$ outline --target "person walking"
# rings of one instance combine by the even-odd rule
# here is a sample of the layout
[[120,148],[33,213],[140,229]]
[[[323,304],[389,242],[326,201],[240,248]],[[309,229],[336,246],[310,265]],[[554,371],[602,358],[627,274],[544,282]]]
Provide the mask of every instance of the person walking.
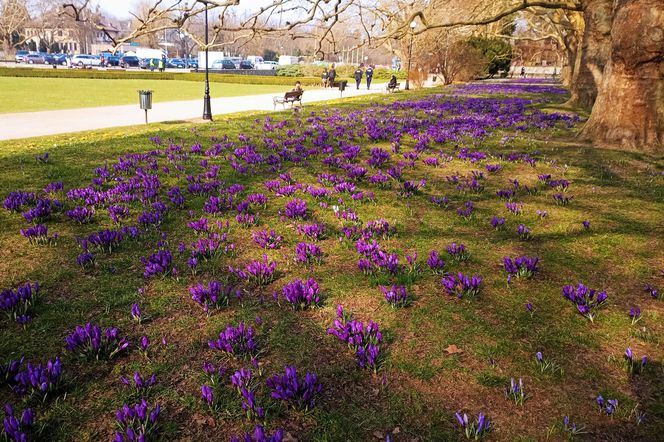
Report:
[[332,64],[329,71],[328,72],[328,83],[330,87],[334,87],[336,76],[336,71],[335,66],[336,65]]
[[526,77],[526,74],[525,67],[522,66],[520,74],[521,77],[524,78]]
[[327,68],[324,68],[322,73],[321,76],[321,83],[323,88],[327,88],[328,78],[328,73]]
[[165,70],[165,63],[166,61],[165,56],[161,56],[163,57],[159,59],[159,63],[158,67],[160,72],[164,72]]
[[371,85],[372,81],[373,73],[374,68],[373,65],[369,65],[366,70],[365,73],[367,86],[367,90],[370,90]]
[[361,81],[363,76],[362,66],[360,64],[354,74],[356,82],[356,89],[359,90],[360,88]]

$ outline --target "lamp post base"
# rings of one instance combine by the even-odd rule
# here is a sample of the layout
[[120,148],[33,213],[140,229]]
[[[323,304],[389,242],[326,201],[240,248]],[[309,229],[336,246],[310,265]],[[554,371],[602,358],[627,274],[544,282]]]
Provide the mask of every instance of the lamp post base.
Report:
[[405,90],[409,90],[409,82],[407,79],[405,85]]
[[210,96],[205,96],[204,99],[203,119],[206,120],[212,120],[211,106]]

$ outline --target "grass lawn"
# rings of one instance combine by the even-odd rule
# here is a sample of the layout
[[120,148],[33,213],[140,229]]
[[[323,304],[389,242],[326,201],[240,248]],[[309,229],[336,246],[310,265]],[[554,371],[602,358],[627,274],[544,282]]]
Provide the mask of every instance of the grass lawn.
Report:
[[[559,117],[549,128],[549,113],[563,110],[564,95],[519,95],[548,101],[529,104],[498,95],[463,100],[446,94],[431,99],[430,90],[309,106],[300,118],[289,112],[225,117],[210,124],[157,125],[0,143],[0,200],[17,189],[58,200],[65,206],[44,219],[49,235],[60,234],[54,245],[32,245],[19,231],[30,226],[21,214],[0,208],[0,290],[37,280],[42,288],[25,329],[3,314],[0,320],[0,364],[21,358],[40,364],[61,355],[64,374],[44,400],[41,393],[18,395],[0,368],[0,403],[34,407],[42,440],[112,440],[116,409],[143,399],[162,408],[156,440],[226,440],[262,424],[271,433],[279,428],[301,441],[383,441],[451,441],[463,438],[453,413],[461,411],[475,417],[482,411],[493,423],[487,439],[506,441],[567,440],[573,437],[561,424],[565,415],[587,432],[582,437],[589,440],[657,440],[664,429],[664,274],[664,158],[642,154],[595,149],[574,138],[579,125]],[[382,333],[377,370],[360,368],[353,350],[326,331],[333,326],[338,304],[365,324],[375,320]],[[132,346],[112,359],[85,357],[65,349],[65,336],[85,322],[118,328]],[[265,380],[282,373],[287,364],[316,374],[324,387],[313,409],[305,411],[273,398]],[[95,264],[82,269],[76,262],[84,239],[98,230],[140,226],[140,237],[123,241],[111,252],[90,247]],[[208,346],[226,327],[243,321],[256,329],[256,356],[223,353]],[[562,287],[582,282],[609,295],[591,322],[561,295]],[[360,272],[357,237],[372,235],[383,251],[397,254],[399,267]],[[296,279],[314,278],[320,286],[320,305],[295,310],[283,297],[283,287]],[[252,388],[266,418],[247,418],[229,376],[242,367],[253,371]],[[188,288],[215,280],[240,291],[207,313],[193,300]],[[440,278],[460,273],[482,277],[481,290],[473,296],[448,295]],[[90,186],[102,192],[86,191],[96,211],[89,223],[77,223],[64,213],[87,202],[67,197],[67,191]],[[507,278],[502,258],[522,255],[540,258],[535,276]],[[277,263],[273,280],[260,283],[233,271],[265,256]],[[177,272],[146,277],[141,258],[168,249]],[[204,360],[227,369],[215,385],[215,402],[211,408],[201,398],[201,386],[212,382],[202,369]],[[320,263],[297,264],[295,248],[300,241],[316,245],[324,252]],[[411,304],[392,309],[379,286],[405,285]],[[192,242],[212,237],[235,249],[192,255]],[[136,372],[158,379],[152,389],[135,392],[120,381]],[[623,356],[627,347],[650,360],[643,371],[627,372]],[[521,406],[505,396],[511,378],[523,378],[526,399]],[[282,237],[278,248],[261,248],[251,234],[272,229]],[[295,197],[307,202],[307,221],[288,218],[285,205]],[[300,233],[298,224],[323,223],[327,234],[316,241]],[[210,232],[229,233],[225,239],[195,232],[186,224],[207,217]],[[620,402],[612,417],[598,410],[596,396]],[[468,260],[455,260],[445,249],[454,242],[466,245]],[[108,205],[128,207],[129,215],[117,224],[109,218]],[[520,215],[510,212],[498,191],[515,192],[511,202],[523,204]],[[235,208],[251,194],[265,194],[268,203]],[[438,251],[445,265],[435,273],[427,263],[431,251]],[[365,229],[369,221],[384,219],[396,230]],[[156,200],[168,206],[154,226],[142,213],[162,211]],[[133,302],[140,305],[144,319],[140,324],[129,315]],[[241,225],[237,214],[258,216],[257,226]],[[41,190],[51,182],[62,182],[65,188],[47,195]],[[531,239],[520,239],[515,230],[521,223],[532,231]],[[366,253],[374,266],[387,266],[376,251]],[[143,335],[152,342],[145,355],[137,348]],[[171,200],[176,185],[184,197],[183,207]],[[646,282],[659,289],[659,300],[643,290]],[[469,201],[475,207],[467,219],[459,215]],[[638,306],[642,317],[634,324],[628,312]],[[311,187],[327,189],[329,196],[313,197]],[[505,218],[504,228],[491,227],[493,217]],[[194,273],[187,264],[190,255],[199,258]],[[556,204],[556,193],[568,198],[568,204]],[[537,364],[536,353],[541,351],[546,364]],[[417,251],[416,266],[406,260]]]
[[[158,102],[188,100],[201,98],[203,94],[203,83],[172,80],[129,80],[46,78],[26,78],[0,77],[0,113],[8,113],[118,105],[139,103],[137,90],[144,89],[154,90],[153,101]],[[287,90],[287,86],[210,83],[210,89],[212,98],[272,93]]]

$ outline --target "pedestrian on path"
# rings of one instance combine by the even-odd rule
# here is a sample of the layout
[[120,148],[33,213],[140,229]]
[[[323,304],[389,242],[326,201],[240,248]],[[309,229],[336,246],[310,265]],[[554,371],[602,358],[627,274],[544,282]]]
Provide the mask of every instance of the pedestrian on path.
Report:
[[367,86],[367,90],[370,90],[371,85],[372,81],[373,73],[374,68],[373,65],[369,65],[366,70],[365,73]]
[[322,86],[325,90],[326,87],[327,89],[328,79],[329,78],[327,68],[324,68],[322,73],[321,76],[321,82]]
[[334,87],[335,80],[336,78],[336,71],[335,66],[336,65],[332,64],[328,73],[328,85],[329,83],[330,87]]
[[162,56],[161,60],[160,58],[159,61],[159,70],[160,72],[164,72],[165,70],[165,60],[166,62],[165,56]]
[[358,90],[359,90],[363,75],[362,66],[361,64],[355,72],[356,88]]

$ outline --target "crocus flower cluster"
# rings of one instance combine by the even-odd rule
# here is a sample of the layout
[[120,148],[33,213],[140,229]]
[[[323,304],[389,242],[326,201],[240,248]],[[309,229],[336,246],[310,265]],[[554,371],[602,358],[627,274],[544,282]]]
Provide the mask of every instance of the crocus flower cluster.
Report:
[[10,404],[6,404],[4,409],[5,411],[5,417],[3,423],[3,431],[0,435],[5,436],[2,438],[9,441],[22,442],[26,442],[33,429],[35,421],[35,414],[32,408],[25,408],[22,413],[20,419],[18,417],[15,413],[13,406]]
[[618,407],[618,399],[611,399],[605,400],[602,395],[597,395],[596,402],[601,412],[602,412],[610,416],[614,414]]
[[388,304],[394,308],[405,307],[409,305],[412,301],[410,297],[406,287],[402,285],[394,285],[390,287],[382,286],[380,287]]
[[338,304],[337,311],[337,318],[334,322],[334,327],[328,329],[328,333],[333,335],[346,344],[355,351],[357,361],[361,368],[371,368],[377,370],[380,363],[380,344],[382,341],[382,335],[377,324],[371,320],[366,327],[362,322],[352,319],[352,315],[345,314],[342,306]]
[[304,309],[316,306],[320,303],[320,291],[318,283],[312,278],[310,278],[306,281],[302,281],[301,279],[297,279],[285,285],[282,289],[283,298],[295,309]]
[[509,202],[505,204],[506,208],[512,213],[516,215],[520,215],[522,214],[523,206],[523,202],[518,203],[514,202]]
[[532,237],[532,235],[529,228],[522,224],[517,225],[517,234],[521,240],[530,240]]
[[513,260],[505,255],[503,261],[505,269],[509,275],[513,275],[519,277],[531,278],[538,270],[537,266],[539,261],[538,257],[520,256]]
[[34,203],[35,201],[35,194],[31,192],[25,192],[20,190],[18,191],[10,192],[6,198],[3,203],[3,207],[8,210],[14,212],[19,212],[23,206]]
[[30,243],[36,245],[55,245],[59,236],[57,233],[51,236],[48,235],[48,227],[41,224],[36,225],[25,229],[20,230],[21,235],[27,238]]
[[120,336],[120,331],[116,328],[108,328],[103,332],[100,326],[88,323],[84,326],[77,326],[73,332],[67,336],[65,340],[67,350],[78,354],[83,357],[99,359],[111,359],[129,347],[129,342]]
[[274,230],[270,230],[269,232],[265,230],[260,230],[262,231],[254,232],[252,235],[254,242],[264,249],[276,249],[280,248],[283,238],[281,235],[277,235]]
[[189,287],[189,291],[192,299],[201,306],[206,314],[210,315],[210,307],[221,308],[229,305],[231,295],[235,292],[236,297],[240,297],[241,293],[239,288],[234,290],[232,286],[224,286],[219,281],[213,280],[209,282],[207,288],[204,284],[200,283],[193,287]]
[[301,242],[296,245],[295,250],[295,262],[302,264],[310,264],[315,262],[319,263],[322,261],[323,253],[321,249],[316,244],[306,243]]
[[271,396],[275,399],[286,402],[295,409],[307,411],[315,407],[317,400],[323,389],[323,385],[318,382],[316,374],[308,372],[305,375],[304,379],[300,379],[294,366],[285,366],[285,375],[275,375],[266,381],[268,387],[272,389]]
[[321,223],[314,223],[312,224],[299,224],[297,227],[297,231],[302,234],[314,240],[320,240],[326,238],[326,229],[325,224]]
[[295,198],[286,203],[285,208],[283,214],[287,217],[293,219],[299,218],[300,219],[307,219],[307,205],[306,201],[299,199]]
[[464,244],[458,244],[454,242],[452,244],[446,247],[447,252],[454,261],[466,261],[470,258],[470,254],[467,250]]
[[251,371],[244,368],[235,372],[231,377],[231,383],[236,389],[242,400],[242,408],[250,420],[255,417],[262,418],[265,416],[264,408],[258,405],[255,394],[256,384],[252,380],[253,375]]
[[510,384],[506,389],[505,393],[507,398],[513,401],[518,405],[522,405],[527,397],[524,389],[523,382],[520,377],[517,383],[514,378],[511,378]]
[[427,261],[427,264],[431,270],[435,273],[444,273],[445,262],[440,256],[439,252],[432,250]]
[[263,260],[251,260],[244,270],[229,267],[229,271],[236,274],[238,277],[254,283],[260,286],[269,284],[275,278],[276,262],[268,259],[267,255],[263,255]]
[[73,209],[66,212],[66,215],[73,220],[82,224],[91,222],[93,220],[95,213],[94,207],[82,207],[78,206]]
[[456,412],[455,416],[467,440],[481,440],[491,431],[491,424],[488,418],[481,412],[476,420],[471,421],[465,412],[462,416],[460,412]]
[[131,379],[124,376],[120,376],[120,381],[126,386],[133,390],[134,394],[139,395],[144,393],[156,384],[156,374],[152,374],[149,378],[144,378],[137,370],[133,375]]
[[58,356],[54,361],[49,360],[45,366],[39,364],[35,365],[27,362],[25,370],[19,370],[14,377],[12,384],[12,388],[16,394],[23,396],[39,396],[42,400],[46,398],[47,394],[58,388],[62,371],[61,361]]
[[631,347],[628,347],[625,352],[624,355],[625,364],[626,368],[629,373],[638,373],[642,372],[648,362],[648,358],[644,355],[639,361],[635,358]]
[[126,404],[115,412],[116,422],[120,430],[116,431],[113,442],[119,442],[144,441],[155,438],[158,430],[158,419],[161,409],[159,403],[151,410],[146,400],[143,399],[132,407]]
[[247,433],[240,437],[235,436],[231,437],[230,442],[282,442],[284,437],[284,433],[282,429],[278,429],[271,435],[267,434],[264,429],[261,425],[257,425],[254,430],[253,434]]
[[457,275],[451,274],[446,275],[442,278],[441,283],[449,296],[455,296],[460,299],[464,297],[473,297],[480,293],[482,278],[477,275],[469,277],[460,272]]
[[165,250],[161,249],[148,257],[149,258],[141,257],[141,261],[145,267],[143,275],[146,279],[157,275],[166,275],[170,273],[176,274],[176,270],[172,265],[172,256],[170,250]]
[[246,325],[241,321],[236,328],[229,324],[219,335],[219,339],[207,341],[210,348],[237,356],[254,355],[258,352],[258,347],[255,341],[255,330],[251,327]]
[[495,229],[501,229],[505,224],[505,218],[501,218],[496,216],[493,216],[490,222],[491,226]]
[[597,293],[594,289],[590,289],[582,283],[579,283],[576,287],[572,285],[567,285],[563,287],[562,292],[564,297],[575,304],[580,314],[589,319],[593,322],[596,315],[597,310],[605,303],[608,298],[608,294],[604,291]]
[[473,216],[474,208],[474,203],[470,201],[466,201],[463,206],[458,208],[457,211],[458,215],[465,219],[465,220],[469,220]]
[[18,286],[16,290],[7,289],[0,292],[0,310],[7,315],[9,319],[22,323],[29,322],[30,318],[29,314],[35,305],[40,287],[38,283],[27,283]]

